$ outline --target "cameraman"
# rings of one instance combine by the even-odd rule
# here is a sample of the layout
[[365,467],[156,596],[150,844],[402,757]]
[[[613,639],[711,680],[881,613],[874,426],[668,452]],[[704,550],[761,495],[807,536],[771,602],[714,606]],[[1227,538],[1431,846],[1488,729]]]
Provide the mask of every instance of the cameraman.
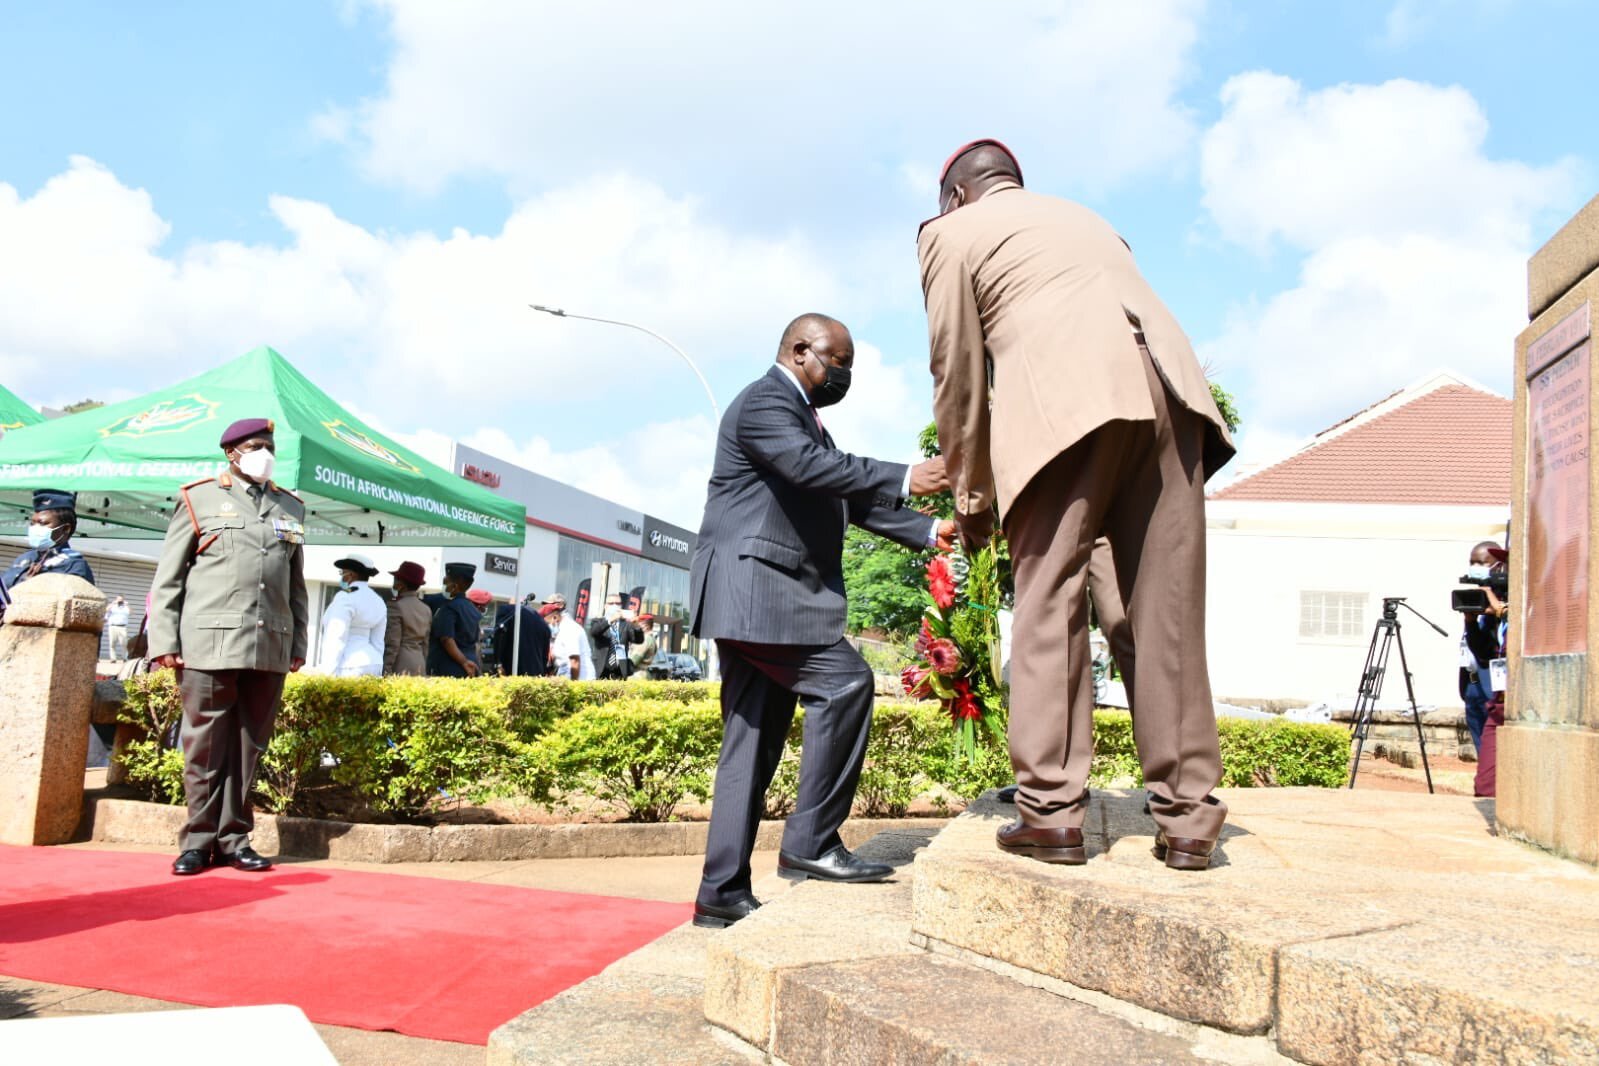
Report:
[[1497,542],[1485,541],[1476,545],[1471,551],[1466,579],[1482,584],[1490,608],[1484,612],[1471,611],[1463,612],[1464,630],[1462,663],[1459,680],[1461,696],[1464,702],[1466,722],[1475,748],[1480,754],[1482,747],[1482,734],[1487,715],[1487,705],[1492,697],[1490,663],[1498,654],[1498,616],[1503,607],[1490,585],[1496,564],[1501,571],[1504,564],[1498,563],[1490,552],[1501,549]]
[[1479,750],[1478,766],[1474,784],[1474,796],[1493,798],[1496,794],[1497,731],[1504,723],[1506,677],[1505,672],[1506,650],[1508,645],[1509,607],[1496,589],[1505,589],[1508,600],[1508,587],[1505,582],[1509,552],[1495,545],[1490,545],[1485,550],[1492,561],[1490,568],[1491,581],[1483,586],[1489,608],[1481,616],[1485,626],[1491,625],[1496,638],[1495,656],[1489,663],[1489,682],[1485,687],[1492,691],[1485,709],[1486,713]]

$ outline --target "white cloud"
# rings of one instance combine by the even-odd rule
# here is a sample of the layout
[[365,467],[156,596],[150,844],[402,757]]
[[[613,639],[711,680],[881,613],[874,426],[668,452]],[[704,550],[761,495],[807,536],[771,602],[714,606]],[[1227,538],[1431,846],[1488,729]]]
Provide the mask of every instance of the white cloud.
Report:
[[515,188],[542,188],[586,173],[622,169],[649,173],[666,187],[702,189],[727,210],[753,209],[748,217],[786,220],[814,207],[818,214],[847,215],[881,195],[903,195],[893,177],[906,159],[932,167],[956,144],[979,134],[1013,138],[1026,166],[1092,187],[1184,159],[1194,133],[1191,117],[1172,97],[1186,76],[1205,0],[1032,0],[974,11],[956,2],[862,4],[823,0],[795,7],[720,2],[537,4],[492,0],[439,4],[421,0],[372,0],[388,15],[394,48],[383,93],[358,105],[355,137],[370,175],[427,192],[462,175],[503,177]]
[[799,311],[822,307],[846,316],[857,303],[825,258],[803,237],[745,238],[705,220],[697,202],[671,198],[646,182],[620,175],[519,203],[498,233],[378,234],[341,219],[323,204],[279,196],[269,206],[287,234],[283,245],[203,241],[177,251],[163,247],[169,229],[145,192],[124,187],[105,167],[79,157],[30,198],[0,183],[0,379],[47,402],[76,398],[87,382],[103,394],[124,386],[138,392],[210,366],[264,342],[280,348],[329,389],[345,389],[412,417],[470,398],[481,417],[525,416],[545,406],[558,416],[575,405],[642,393],[651,399],[699,387],[668,350],[627,330],[538,316],[525,306],[532,300],[644,321],[687,347],[707,371],[770,349],[783,322]]
[[1484,155],[1489,119],[1467,90],[1396,79],[1379,85],[1342,85],[1310,92],[1293,79],[1266,71],[1232,77],[1220,91],[1224,114],[1203,136],[1201,152],[1202,201],[1225,238],[1262,250],[1278,239],[1296,247],[1311,249],[1354,235],[1426,234],[1470,244],[1526,245],[1533,215],[1569,194],[1574,178],[1570,163],[1541,168]]
[[716,430],[708,414],[638,426],[624,431],[596,433],[591,443],[558,442],[541,435],[519,440],[501,429],[485,429],[467,437],[463,443],[515,464],[691,529],[699,527],[709,478]]
[[[803,237],[745,238],[705,220],[699,205],[624,175],[550,193],[519,204],[497,234],[375,233],[340,218],[324,204],[280,196],[269,202],[287,237],[282,245],[203,241],[179,250],[164,247],[170,229],[145,191],[128,188],[93,160],[79,158],[31,197],[0,183],[0,382],[47,405],[135,395],[178,381],[265,342],[277,347],[337,399],[434,460],[446,459],[451,434],[539,471],[691,526],[698,522],[715,431],[701,387],[673,353],[649,338],[614,327],[536,315],[525,306],[532,300],[636,318],[683,344],[709,376],[722,406],[770,363],[783,323],[802,310],[823,309],[846,317],[866,305],[872,285],[855,292]],[[914,365],[888,364],[879,349],[858,340],[856,383],[849,400],[827,416],[843,446],[890,458],[909,457],[930,406],[930,386]],[[632,409],[645,427],[615,438],[604,413]]]
[[1545,167],[1489,158],[1484,150],[1489,121],[1466,91],[1404,81],[1309,90],[1279,74],[1251,73],[1232,78],[1222,90],[1223,114],[1201,142],[1204,202],[1222,237],[1261,251],[1279,243],[1305,253],[1294,285],[1261,303],[1235,308],[1220,336],[1201,347],[1205,360],[1244,374],[1243,417],[1269,439],[1308,435],[1435,369],[1448,368],[1508,392],[1513,338],[1525,322],[1525,265],[1535,229],[1551,209],[1570,204],[1578,186],[1578,167],[1569,160]]
[[1507,12],[1513,10],[1512,0],[1395,0],[1384,19],[1384,30],[1381,40],[1388,47],[1398,48],[1413,44],[1431,32],[1446,18],[1457,20]]

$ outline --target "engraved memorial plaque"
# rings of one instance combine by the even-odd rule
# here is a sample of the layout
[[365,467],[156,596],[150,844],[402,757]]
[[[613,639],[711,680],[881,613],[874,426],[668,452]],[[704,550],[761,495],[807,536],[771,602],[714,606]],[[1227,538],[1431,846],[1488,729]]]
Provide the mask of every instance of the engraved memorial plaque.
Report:
[[1590,500],[1590,433],[1591,353],[1587,304],[1528,346],[1527,540],[1525,617],[1519,620],[1524,656],[1581,653],[1587,649]]

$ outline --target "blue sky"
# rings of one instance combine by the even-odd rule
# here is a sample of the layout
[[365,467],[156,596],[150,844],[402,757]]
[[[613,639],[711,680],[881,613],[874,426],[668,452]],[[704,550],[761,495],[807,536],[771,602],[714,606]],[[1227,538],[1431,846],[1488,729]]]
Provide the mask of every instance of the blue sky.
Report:
[[812,3],[788,12],[735,4],[306,2],[247,8],[234,5],[2,4],[0,104],[0,382],[39,405],[137,395],[269,342],[340,399],[427,449],[452,436],[688,525],[696,525],[710,449],[710,414],[693,376],[647,337],[532,315],[528,300],[643,322],[672,336],[697,358],[724,403],[765,367],[786,318],[816,308],[848,321],[861,349],[855,393],[829,420],[845,447],[893,457],[909,452],[930,400],[913,232],[935,208],[935,169],[953,146],[977,135],[1001,136],[1018,152],[1031,188],[1081,199],[1113,221],[1245,415],[1244,461],[1258,461],[1438,367],[1508,392],[1512,337],[1524,323],[1524,259],[1599,186],[1599,165],[1581,106],[1599,12],[1575,0],[1396,0],[1338,5],[1234,0],[1039,0],[977,8],[947,3]]

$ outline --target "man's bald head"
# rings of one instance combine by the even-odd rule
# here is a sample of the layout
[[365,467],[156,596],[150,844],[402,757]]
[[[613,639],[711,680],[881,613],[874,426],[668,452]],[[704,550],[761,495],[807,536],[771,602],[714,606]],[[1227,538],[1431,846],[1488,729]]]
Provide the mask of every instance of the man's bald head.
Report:
[[790,369],[799,381],[808,396],[817,397],[816,391],[827,378],[829,366],[847,371],[853,365],[854,353],[852,336],[843,323],[829,316],[817,313],[807,313],[797,317],[785,328],[776,358],[777,363]]
[[993,186],[1001,182],[1022,183],[1020,168],[1012,154],[1003,146],[993,142],[981,142],[955,156],[947,166],[940,189],[941,214],[977,200]]
[[801,346],[823,340],[837,340],[841,336],[846,343],[850,340],[849,330],[840,322],[829,316],[818,313],[806,313],[795,318],[785,327],[776,360],[783,363],[786,357],[792,358]]

